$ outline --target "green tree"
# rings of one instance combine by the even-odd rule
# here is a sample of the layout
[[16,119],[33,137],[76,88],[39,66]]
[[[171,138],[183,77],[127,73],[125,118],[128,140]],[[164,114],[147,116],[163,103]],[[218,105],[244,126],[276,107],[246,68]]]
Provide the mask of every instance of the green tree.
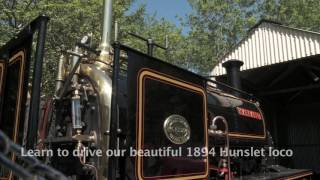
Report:
[[291,27],[320,32],[320,16],[319,11],[320,1],[316,0],[298,0],[300,1],[294,0],[265,0],[263,4],[261,5],[260,9],[262,14],[262,18],[268,19],[280,22]]
[[[0,6],[1,11],[0,14],[0,45],[2,45],[15,35],[20,29],[40,14],[47,14],[50,18],[47,36],[46,47],[42,88],[45,94],[52,94],[54,87],[54,81],[56,73],[57,63],[62,50],[72,49],[74,45],[80,38],[88,33],[93,33],[94,37],[94,42],[98,45],[101,34],[101,29],[103,2],[102,0],[72,0],[68,1],[62,0],[3,0]],[[164,20],[157,20],[154,16],[150,16],[145,13],[145,7],[143,4],[133,12],[127,12],[134,0],[117,0],[113,2],[113,18],[118,21],[122,31],[130,31],[148,37],[153,37],[156,41],[160,43],[164,41],[165,34],[167,34],[173,42],[180,41],[181,30],[177,29],[175,26]],[[144,50],[145,46],[140,42],[126,35],[120,36],[122,41],[139,49]],[[156,55],[160,57],[166,57],[166,53],[157,50]]]
[[193,12],[189,14],[184,24],[190,26],[191,30],[188,35],[187,52],[187,61],[189,65],[189,68],[193,68],[201,74],[207,75],[213,67],[219,56],[223,54],[227,50],[241,38],[245,34],[247,29],[253,25],[256,21],[257,1],[239,0],[206,0],[188,0],[193,10]]

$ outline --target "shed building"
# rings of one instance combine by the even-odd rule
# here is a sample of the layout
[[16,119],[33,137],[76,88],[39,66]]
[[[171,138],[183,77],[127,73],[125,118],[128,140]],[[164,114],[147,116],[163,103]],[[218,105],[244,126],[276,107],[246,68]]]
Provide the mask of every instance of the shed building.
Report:
[[260,101],[262,109],[265,113],[267,126],[272,136],[276,147],[279,148],[292,149],[295,154],[291,157],[279,158],[279,164],[295,168],[308,168],[313,169],[316,174],[320,174],[320,33],[293,28],[275,22],[267,21],[261,21],[249,31],[246,37],[242,40],[219,60],[219,64],[212,70],[211,74],[216,80],[228,83],[232,81],[226,73],[226,69],[222,66],[228,62],[234,60],[239,60],[243,62],[241,69],[236,78],[240,80],[242,89],[255,95]]

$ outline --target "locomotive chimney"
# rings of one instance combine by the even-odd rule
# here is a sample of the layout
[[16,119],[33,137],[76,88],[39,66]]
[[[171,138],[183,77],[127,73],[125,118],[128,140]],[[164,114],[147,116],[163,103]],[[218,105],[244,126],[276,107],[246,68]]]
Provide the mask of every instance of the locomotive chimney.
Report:
[[[243,62],[242,61],[233,59],[234,60],[229,60],[223,63],[222,66],[226,69],[227,75],[227,77],[229,84],[230,85],[235,88],[240,90],[242,89],[241,85],[240,72],[240,68],[243,64]],[[235,91],[235,95],[239,95],[236,93]]]
[[108,63],[109,65],[111,62],[111,58],[110,54],[111,50],[111,37],[112,19],[112,0],[104,0],[103,20],[102,38],[101,39],[100,49],[101,51],[99,59],[104,62]]

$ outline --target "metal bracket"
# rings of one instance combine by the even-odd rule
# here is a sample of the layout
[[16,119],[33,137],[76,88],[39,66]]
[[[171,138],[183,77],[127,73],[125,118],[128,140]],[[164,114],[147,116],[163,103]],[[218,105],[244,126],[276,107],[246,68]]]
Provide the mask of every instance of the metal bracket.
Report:
[[97,135],[95,131],[91,131],[90,135],[77,134],[73,136],[72,135],[72,139],[83,142],[92,142],[97,143]]

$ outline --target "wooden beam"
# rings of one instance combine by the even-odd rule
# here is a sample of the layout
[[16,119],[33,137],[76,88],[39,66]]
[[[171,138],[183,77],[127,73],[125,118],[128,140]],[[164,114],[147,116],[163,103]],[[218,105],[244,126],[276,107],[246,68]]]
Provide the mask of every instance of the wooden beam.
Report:
[[268,89],[272,87],[278,83],[283,80],[291,74],[297,67],[298,66],[289,66],[288,68],[277,77],[271,81],[267,87]]
[[291,88],[276,90],[272,91],[260,92],[256,93],[260,96],[265,96],[279,94],[288,93],[292,92],[301,91],[313,89],[320,88],[320,84],[315,84],[317,85],[300,86],[300,87]]

